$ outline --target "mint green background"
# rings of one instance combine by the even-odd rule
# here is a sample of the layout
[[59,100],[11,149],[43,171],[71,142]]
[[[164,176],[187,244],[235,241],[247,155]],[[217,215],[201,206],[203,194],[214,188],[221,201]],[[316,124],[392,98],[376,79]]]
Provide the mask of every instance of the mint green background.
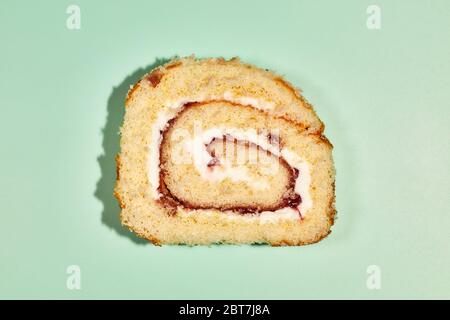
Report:
[[[382,8],[382,29],[374,32],[366,28],[366,9],[373,1],[202,1],[2,1],[0,5],[0,73],[2,150],[0,160],[0,298],[207,298],[294,299],[315,298],[450,298],[450,203],[449,199],[450,129],[450,1],[374,1]],[[192,55],[200,56],[240,56],[244,61],[275,70],[303,90],[326,125],[326,134],[335,146],[334,154],[337,171],[337,199],[338,219],[331,235],[319,244],[304,247],[232,246],[193,247],[179,246],[156,247],[138,240],[118,224],[116,203],[111,194],[114,172],[113,157],[117,149],[117,129],[123,112],[122,103],[127,87],[150,66],[174,55]],[[66,28],[66,7],[73,2],[81,6],[82,30],[72,32]],[[80,265],[82,273],[82,291],[71,291],[66,288],[66,267],[73,264]],[[380,266],[382,274],[382,290],[368,290],[366,268],[373,264]]]

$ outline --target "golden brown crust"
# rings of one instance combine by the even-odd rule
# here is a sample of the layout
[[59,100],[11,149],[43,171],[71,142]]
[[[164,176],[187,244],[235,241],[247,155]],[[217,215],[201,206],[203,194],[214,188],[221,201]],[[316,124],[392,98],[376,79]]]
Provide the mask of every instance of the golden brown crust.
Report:
[[134,233],[139,237],[147,240],[151,243],[156,246],[162,246],[162,242],[158,238],[154,236],[149,234],[145,234],[141,232],[138,232],[132,229],[129,225],[125,224],[123,225],[127,226],[130,231]]
[[[121,165],[120,156],[119,154],[115,156],[116,166],[116,181],[115,185],[117,186],[120,180],[120,171]],[[119,192],[118,192],[115,187],[114,193],[113,193],[115,197],[118,201],[120,208],[123,209],[125,208],[125,205],[123,200]]]
[[331,148],[333,148],[333,145],[332,144],[327,137],[322,134],[318,135],[321,141],[327,145]]
[[122,198],[120,194],[115,190],[113,194],[118,201],[120,208],[123,209],[125,208],[125,205]]
[[288,240],[280,240],[282,241],[276,242],[271,244],[272,247],[278,247],[287,246],[291,246],[295,245],[292,241]]
[[138,82],[128,91],[125,101],[125,106],[127,106],[133,95],[140,87],[140,82]]
[[173,60],[175,61],[170,62],[163,67],[167,70],[173,69],[183,64],[182,63],[182,62],[178,60]]
[[148,74],[146,78],[154,88],[156,88],[160,82],[164,74],[159,67],[158,69],[154,69],[150,74]]
[[[294,88],[291,84],[282,78],[278,76],[275,76],[274,80],[279,84],[287,89],[298,98],[300,97],[299,92],[298,94],[298,89]],[[310,106],[307,107],[311,108]]]
[[286,239],[277,242],[271,243],[267,243],[273,247],[293,246],[298,246],[309,245],[314,244],[319,242],[330,235],[332,231],[328,230],[327,232],[323,234],[318,236],[318,237],[311,241],[297,241],[299,242],[288,240],[284,240]]
[[335,207],[335,181],[333,181],[332,184],[332,196],[329,201],[328,206],[328,213],[327,213],[329,220],[330,224],[330,228],[334,224],[337,211]]
[[116,166],[116,179],[117,181],[120,180],[120,171],[121,163],[120,156],[118,153],[115,158]]
[[148,235],[146,236],[145,236],[147,240],[153,244],[154,245],[158,246],[162,246],[162,245],[161,241],[158,238]]

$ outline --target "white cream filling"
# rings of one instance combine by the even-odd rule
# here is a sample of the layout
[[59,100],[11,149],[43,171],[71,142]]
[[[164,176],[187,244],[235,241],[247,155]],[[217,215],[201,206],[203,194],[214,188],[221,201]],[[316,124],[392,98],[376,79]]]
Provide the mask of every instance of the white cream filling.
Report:
[[[309,190],[311,180],[309,168],[309,164],[299,156],[284,147],[280,150],[269,142],[267,136],[259,135],[254,131],[235,128],[222,127],[209,129],[186,143],[192,144],[188,147],[193,151],[195,167],[203,178],[218,181],[227,177],[234,181],[245,181],[257,189],[271,188],[260,181],[252,180],[245,168],[231,168],[231,165],[226,165],[223,171],[207,171],[207,163],[212,159],[205,147],[205,143],[209,143],[214,138],[219,138],[226,134],[243,141],[248,141],[255,144],[277,156],[283,157],[288,164],[299,171],[299,176],[296,180],[294,191],[301,196],[302,200],[298,208],[303,218],[312,205],[312,201]],[[274,107],[272,103],[265,102],[249,97],[234,97],[227,91],[222,98],[203,96],[196,100],[184,99],[169,103],[158,113],[157,118],[151,129],[149,152],[147,163],[149,181],[151,185],[151,192],[155,200],[162,197],[158,190],[159,186],[160,163],[160,147],[162,140],[162,133],[171,119],[175,118],[185,104],[191,102],[200,102],[212,100],[223,100],[251,106],[258,109],[268,110]],[[281,219],[295,220],[299,219],[298,211],[292,208],[287,207],[272,211],[268,211],[257,214],[250,214],[242,215],[229,211],[227,215],[229,219],[251,220],[259,219],[261,223],[275,222]],[[205,212],[209,210],[194,210]]]
[[188,217],[194,212],[198,214],[202,214],[211,217],[224,217],[230,221],[236,221],[245,223],[248,222],[255,222],[253,221],[258,220],[260,224],[273,223],[282,220],[300,220],[299,216],[298,211],[288,207],[282,208],[275,211],[267,211],[256,214],[241,214],[231,211],[225,211],[218,213],[214,211],[206,209],[197,209],[190,212],[180,212],[180,216]]
[[259,190],[268,190],[271,186],[263,179],[259,179],[252,177],[248,170],[248,168],[244,166],[233,166],[232,162],[226,157],[220,159],[220,167],[216,168],[213,170],[208,170],[208,163],[213,159],[205,145],[209,144],[214,138],[221,138],[225,135],[228,134],[239,140],[252,142],[258,144],[257,142],[259,137],[255,133],[245,134],[248,132],[234,128],[224,128],[212,128],[200,133],[196,132],[192,139],[186,139],[184,143],[184,148],[192,157],[195,167],[203,179],[219,182],[227,178],[234,182],[242,181],[254,189]]
[[221,161],[221,170],[208,170],[208,164],[212,157],[207,151],[205,145],[215,138],[222,138],[225,134],[242,141],[248,141],[270,152],[276,156],[284,158],[290,167],[297,169],[300,176],[296,179],[294,191],[302,197],[302,201],[297,209],[304,215],[312,205],[312,201],[309,192],[310,179],[309,166],[303,159],[289,150],[284,148],[280,149],[269,142],[266,134],[257,134],[255,130],[245,130],[237,128],[227,127],[219,127],[206,130],[200,134],[196,134],[192,139],[186,139],[185,146],[186,150],[191,153],[194,160],[194,164],[197,170],[204,179],[215,181],[220,181],[228,177],[233,181],[244,181],[257,190],[262,190],[270,188],[265,181],[251,178],[245,167],[232,167],[230,163],[226,161]]
[[165,129],[168,124],[168,122],[176,116],[179,110],[167,109],[159,112],[156,120],[152,127],[150,141],[150,145],[148,157],[147,162],[148,171],[148,175],[151,186],[151,191],[155,199],[159,199],[161,195],[158,190],[159,186],[160,162],[160,147],[162,140],[162,136],[161,132]]

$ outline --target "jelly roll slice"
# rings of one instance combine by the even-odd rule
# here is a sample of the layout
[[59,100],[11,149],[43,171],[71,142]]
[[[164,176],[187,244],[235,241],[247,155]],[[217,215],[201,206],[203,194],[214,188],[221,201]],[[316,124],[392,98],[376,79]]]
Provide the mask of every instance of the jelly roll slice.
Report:
[[332,146],[323,133],[324,126],[310,105],[295,88],[274,73],[243,63],[236,59],[195,59],[191,57],[175,60],[150,72],[131,88],[127,96],[125,117],[121,132],[121,150],[117,158],[117,179],[115,194],[120,203],[122,224],[138,235],[157,244],[267,243],[273,245],[301,245],[317,242],[329,234],[334,220],[334,167],[332,157]]

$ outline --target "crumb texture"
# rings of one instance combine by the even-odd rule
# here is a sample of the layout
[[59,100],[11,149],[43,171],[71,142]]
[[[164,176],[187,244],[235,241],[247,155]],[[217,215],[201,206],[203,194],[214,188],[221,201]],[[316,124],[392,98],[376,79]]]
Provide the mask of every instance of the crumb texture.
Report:
[[244,244],[253,243],[267,243],[275,246],[311,244],[321,240],[329,234],[334,221],[335,175],[332,157],[332,145],[323,134],[324,126],[310,105],[293,86],[276,74],[243,63],[238,59],[225,60],[220,58],[200,59],[191,57],[174,60],[144,76],[128,93],[124,121],[121,131],[121,151],[117,158],[117,180],[115,193],[122,209],[120,218],[123,224],[138,235],[156,244],[173,244],[206,245],[216,243]]

